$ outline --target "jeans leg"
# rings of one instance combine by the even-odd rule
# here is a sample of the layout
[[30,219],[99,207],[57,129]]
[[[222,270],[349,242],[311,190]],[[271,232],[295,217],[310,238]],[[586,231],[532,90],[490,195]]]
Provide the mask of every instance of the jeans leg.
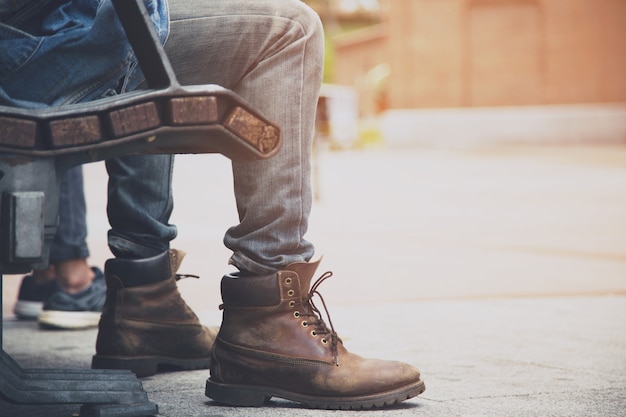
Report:
[[241,269],[256,273],[271,273],[293,262],[307,261],[313,256],[314,246],[304,239],[312,203],[310,159],[316,108],[323,68],[323,31],[318,16],[300,0],[215,0],[210,2],[198,0],[172,0],[170,4],[171,30],[166,49],[181,84],[202,84],[215,83],[233,90],[281,126],[284,142],[282,149],[275,157],[262,161],[233,163],[234,188],[240,223],[228,229],[224,239],[225,245],[234,252],[230,262]]
[[132,155],[106,161],[106,166],[109,176],[107,212],[111,228],[108,233],[108,241],[109,247],[114,255],[121,258],[140,259],[155,256],[169,249],[169,242],[176,237],[177,231],[174,225],[169,224],[169,219],[173,209],[173,201],[171,189],[171,182],[173,167],[173,155]]
[[87,233],[86,216],[86,207],[83,184],[83,175],[81,165],[68,170],[64,175],[61,182],[59,201],[59,222],[56,234],[50,248],[50,263],[52,264],[64,261],[79,259],[83,259],[89,257],[89,252],[86,240]]

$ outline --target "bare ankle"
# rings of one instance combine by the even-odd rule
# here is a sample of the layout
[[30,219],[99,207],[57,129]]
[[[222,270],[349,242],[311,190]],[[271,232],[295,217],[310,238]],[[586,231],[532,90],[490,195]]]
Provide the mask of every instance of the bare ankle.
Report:
[[77,293],[89,286],[95,277],[95,273],[89,265],[86,258],[60,262],[56,264],[56,272],[58,283],[67,293]]

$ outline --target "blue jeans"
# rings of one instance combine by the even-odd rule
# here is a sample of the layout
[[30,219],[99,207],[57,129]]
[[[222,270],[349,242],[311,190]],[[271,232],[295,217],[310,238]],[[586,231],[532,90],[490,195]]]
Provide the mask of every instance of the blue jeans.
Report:
[[86,212],[86,208],[83,184],[82,166],[69,169],[63,176],[60,187],[59,200],[59,220],[56,234],[50,248],[49,262],[53,264],[65,261],[79,259],[84,259],[89,257],[89,251],[86,239],[87,235]]
[[[255,273],[271,273],[293,262],[309,261],[315,249],[304,237],[307,230],[312,198],[310,161],[316,106],[321,81],[323,60],[323,32],[318,16],[299,0],[171,0],[170,5],[170,33],[165,48],[181,84],[219,84],[234,91],[281,126],[284,142],[282,149],[276,156],[267,160],[233,164],[234,189],[240,222],[226,231],[224,243],[233,253],[230,262],[239,268]],[[109,199],[107,211],[111,225],[108,244],[117,257],[142,258],[155,255],[169,248],[170,241],[176,236],[176,228],[168,223],[172,208],[171,181],[173,157],[166,156],[133,156],[107,161],[109,177]]]
[[[142,78],[141,72],[137,69],[133,54],[110,1],[88,0],[22,0],[16,3],[21,9],[8,15],[0,16],[0,104],[5,105],[32,108],[68,104],[95,99],[136,87]],[[146,2],[162,40],[168,33],[167,7],[162,0],[150,0]]]

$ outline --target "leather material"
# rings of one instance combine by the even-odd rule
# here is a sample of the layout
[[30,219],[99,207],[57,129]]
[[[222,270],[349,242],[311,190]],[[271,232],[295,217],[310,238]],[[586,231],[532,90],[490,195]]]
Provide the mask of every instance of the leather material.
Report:
[[[131,359],[148,356],[159,357],[162,362],[167,363],[167,358],[189,359],[200,358],[207,364],[217,330],[204,327],[182,298],[177,287],[175,274],[184,254],[173,250],[168,252],[168,261],[164,263],[162,257],[157,257],[152,264],[146,260],[136,261],[121,260],[124,265],[120,269],[114,260],[108,261],[105,266],[105,273],[107,285],[107,297],[100,321],[96,345],[96,358],[103,364],[107,358]],[[124,284],[127,277],[117,274],[136,270],[135,266],[127,267],[129,261],[145,266],[143,273],[169,274],[169,278],[149,284],[127,288]]]
[[[222,301],[227,305],[238,306],[252,306],[275,305],[281,302],[279,294],[275,289],[275,274],[253,277],[242,277],[237,273],[233,273],[223,277],[221,284]],[[253,279],[254,285],[246,285]]]
[[[311,280],[320,261],[313,263],[299,263],[291,265],[273,275],[273,290],[277,295],[269,297],[263,305],[258,296],[250,296],[257,284],[249,280],[232,280],[222,285],[224,304],[223,322],[213,349],[210,378],[207,384],[207,395],[211,396],[210,392],[236,392],[241,387],[254,387],[267,397],[276,396],[330,408],[361,408],[375,405],[373,398],[383,398],[382,403],[393,403],[418,394],[425,389],[418,369],[402,362],[367,359],[347,351],[335,332],[319,319],[319,310],[309,301],[313,294],[318,294],[317,285],[332,274],[327,273],[311,287]],[[215,400],[236,403],[237,396],[227,394]],[[266,292],[268,288],[268,277],[262,277],[258,284]],[[241,286],[248,286],[247,292],[239,291]],[[250,300],[254,304],[245,306]]]
[[120,258],[110,259],[105,262],[105,270],[107,276],[111,276],[123,277],[124,283],[124,287],[127,288],[165,280],[175,275],[176,272],[185,255],[183,251],[170,250],[150,258],[142,259],[122,259]]

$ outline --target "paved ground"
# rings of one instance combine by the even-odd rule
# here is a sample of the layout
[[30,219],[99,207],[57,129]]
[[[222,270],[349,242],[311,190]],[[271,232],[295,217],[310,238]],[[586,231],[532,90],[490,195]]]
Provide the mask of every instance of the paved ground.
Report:
[[[318,186],[321,198],[316,202],[309,236],[324,257],[321,270],[332,269],[336,275],[321,287],[336,326],[349,349],[363,355],[407,361],[421,368],[427,387],[426,393],[394,409],[369,412],[373,416],[401,415],[479,417],[494,416],[623,417],[626,409],[626,170],[626,147],[508,147],[461,149],[414,148],[333,152],[320,154]],[[221,245],[222,232],[236,220],[227,161],[219,156],[188,156],[178,159],[175,182],[176,204],[174,219],[180,230],[174,246],[189,252],[180,271],[200,274],[202,279],[181,281],[181,291],[206,324],[218,324],[218,278],[227,270],[228,253]],[[96,331],[54,332],[38,330],[35,323],[14,321],[10,313],[19,277],[4,278],[5,348],[25,367],[88,367]],[[281,400],[259,409],[218,407],[202,395],[206,370],[150,377],[142,381],[151,400],[159,404],[162,416],[325,416],[341,412],[302,409]],[[105,245],[106,224],[103,167],[97,164],[85,167],[88,192],[90,240],[93,263],[101,265],[109,255]],[[19,407],[0,402],[0,416],[71,416],[77,407]]]

